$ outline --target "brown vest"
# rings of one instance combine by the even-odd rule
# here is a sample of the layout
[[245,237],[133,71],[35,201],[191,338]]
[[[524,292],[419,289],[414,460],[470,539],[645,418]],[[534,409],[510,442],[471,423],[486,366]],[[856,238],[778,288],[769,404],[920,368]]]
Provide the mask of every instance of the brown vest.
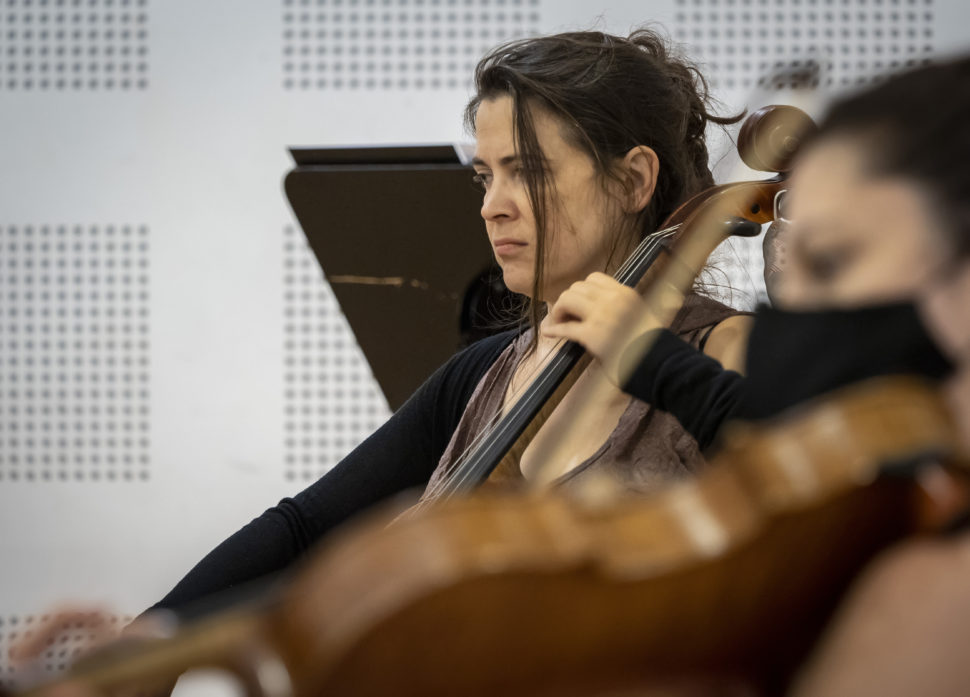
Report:
[[[694,473],[705,463],[696,443],[673,416],[633,398],[621,416],[614,431],[591,457],[555,481],[557,486],[569,487],[591,476],[609,475],[630,491],[647,492],[665,482]],[[456,458],[468,450],[477,435],[501,409],[508,386],[516,366],[529,345],[531,330],[519,337],[503,352],[485,374],[474,391],[459,423],[428,484],[428,491],[433,490],[454,464]],[[739,312],[713,300],[699,295],[690,295],[671,327],[686,341],[699,348],[711,329],[721,321]]]

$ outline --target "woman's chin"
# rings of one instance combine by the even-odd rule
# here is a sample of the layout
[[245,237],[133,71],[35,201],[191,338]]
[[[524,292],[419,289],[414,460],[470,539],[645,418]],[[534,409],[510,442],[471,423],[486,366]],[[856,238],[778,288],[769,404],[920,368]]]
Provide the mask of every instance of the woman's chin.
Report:
[[529,296],[532,294],[532,280],[519,278],[507,274],[503,274],[503,280],[507,289],[513,293]]

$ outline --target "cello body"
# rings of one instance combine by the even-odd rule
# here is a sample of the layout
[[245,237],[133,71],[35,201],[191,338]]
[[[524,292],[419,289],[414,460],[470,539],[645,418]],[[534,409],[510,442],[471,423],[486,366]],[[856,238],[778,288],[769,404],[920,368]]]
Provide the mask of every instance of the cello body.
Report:
[[[179,628],[170,637],[123,644],[76,665],[66,679],[97,694],[126,694],[129,687],[170,687],[177,675],[193,668],[215,666],[238,674],[249,695],[348,697],[362,695],[543,695],[596,697],[624,695],[783,695],[854,578],[882,551],[911,535],[937,533],[970,508],[969,462],[939,394],[918,380],[882,377],[818,399],[759,426],[737,426],[707,472],[647,496],[627,497],[608,490],[578,500],[547,492],[530,496],[486,495],[440,502],[415,516],[401,517],[399,505],[363,518],[329,538],[294,576],[252,605],[241,604]],[[932,474],[932,497],[920,482]],[[47,695],[45,685],[23,695]]]
[[266,628],[272,645],[288,647],[281,654],[299,695],[542,695],[646,694],[673,685],[721,694],[732,685],[770,695],[782,691],[811,647],[848,584],[872,556],[909,533],[942,525],[952,511],[930,510],[918,482],[919,472],[957,455],[945,410],[924,386],[903,381],[853,392],[815,405],[800,418],[762,430],[739,431],[708,472],[649,497],[572,500],[547,493],[533,497],[484,496],[441,504],[389,526],[382,515],[330,541],[288,590]]

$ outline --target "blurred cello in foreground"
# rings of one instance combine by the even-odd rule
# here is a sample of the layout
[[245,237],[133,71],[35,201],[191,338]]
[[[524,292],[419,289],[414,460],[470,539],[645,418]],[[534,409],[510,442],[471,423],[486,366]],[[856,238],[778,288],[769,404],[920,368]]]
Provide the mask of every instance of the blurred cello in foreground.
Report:
[[[586,695],[649,690],[691,679],[713,686],[744,683],[771,694],[782,690],[852,577],[876,551],[913,531],[939,529],[966,500],[959,476],[963,466],[952,427],[935,394],[918,384],[895,382],[869,391],[849,392],[758,429],[738,428],[723,454],[703,476],[648,497],[575,501],[551,493],[445,501],[389,526],[387,513],[336,533],[292,582],[254,608],[239,607],[191,625],[170,639],[117,649],[79,667],[73,679],[100,691],[165,679],[194,666],[219,665],[239,672],[252,693],[281,695],[452,694]],[[917,481],[923,472],[953,468],[952,493],[940,506],[927,505]]]
[[[314,650],[292,655],[294,674],[319,675],[297,689],[304,694],[515,694],[596,695],[624,689],[645,689],[701,676],[715,684],[736,681],[758,686],[768,695],[780,692],[811,647],[846,586],[873,554],[906,535],[940,529],[967,505],[966,464],[958,450],[957,437],[937,396],[921,383],[899,378],[849,389],[762,428],[736,427],[727,447],[703,476],[647,497],[584,503],[544,494],[532,500],[498,497],[443,504],[359,547],[351,536],[337,542],[290,590],[280,624],[301,647],[332,640],[332,664]],[[950,469],[944,497],[929,500],[919,483],[921,478]],[[362,592],[359,580],[366,577],[371,587]]]
[[[239,674],[251,695],[570,695],[644,694],[686,683],[698,694],[725,694],[728,686],[745,685],[759,695],[782,694],[850,582],[874,555],[905,536],[942,530],[968,504],[968,468],[955,431],[938,395],[917,380],[887,378],[849,388],[760,427],[735,426],[725,449],[703,475],[647,497],[578,501],[547,493],[530,497],[499,495],[447,501],[388,526],[398,512],[380,514],[337,532],[291,582],[255,606],[243,605],[196,622],[167,639],[145,641],[104,652],[69,676],[99,693],[166,680],[192,667],[219,666]],[[919,482],[929,474],[944,475],[946,493],[930,498]]]

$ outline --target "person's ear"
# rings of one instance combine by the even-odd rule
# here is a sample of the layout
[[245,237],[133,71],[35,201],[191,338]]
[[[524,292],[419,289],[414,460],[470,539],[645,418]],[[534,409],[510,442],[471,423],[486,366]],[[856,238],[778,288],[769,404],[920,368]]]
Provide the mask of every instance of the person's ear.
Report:
[[620,166],[625,183],[624,212],[629,213],[638,213],[644,209],[650,201],[656,187],[659,168],[659,158],[652,148],[642,145],[637,145],[629,150],[623,158]]

